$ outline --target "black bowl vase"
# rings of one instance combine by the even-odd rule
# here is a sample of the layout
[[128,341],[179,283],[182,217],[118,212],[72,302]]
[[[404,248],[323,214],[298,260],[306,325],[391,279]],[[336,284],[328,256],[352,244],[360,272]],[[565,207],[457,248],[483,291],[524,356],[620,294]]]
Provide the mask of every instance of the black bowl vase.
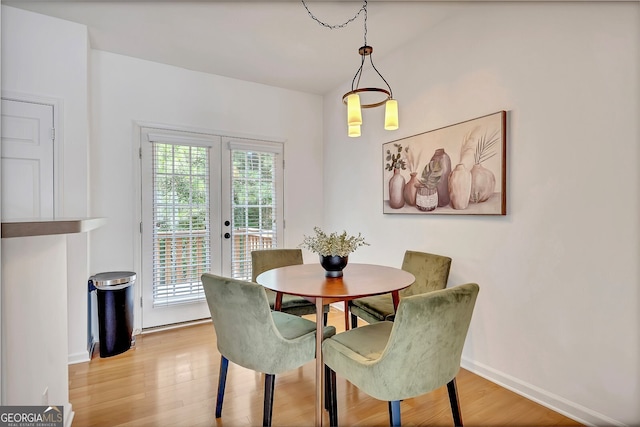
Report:
[[344,257],[340,256],[324,256],[320,255],[320,262],[321,266],[325,269],[325,277],[329,277],[334,278],[343,276],[343,270],[346,266],[348,262],[348,256]]

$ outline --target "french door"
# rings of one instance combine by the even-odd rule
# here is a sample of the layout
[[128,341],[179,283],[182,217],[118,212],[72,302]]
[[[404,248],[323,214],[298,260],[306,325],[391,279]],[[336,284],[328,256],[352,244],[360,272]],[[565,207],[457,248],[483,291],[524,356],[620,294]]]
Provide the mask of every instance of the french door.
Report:
[[200,279],[201,275],[206,272],[247,280],[251,278],[250,252],[254,249],[275,247],[282,234],[282,145],[263,141],[242,140],[198,133],[142,128],[141,134],[142,218],[141,230],[142,234],[142,327],[147,328],[210,317]]

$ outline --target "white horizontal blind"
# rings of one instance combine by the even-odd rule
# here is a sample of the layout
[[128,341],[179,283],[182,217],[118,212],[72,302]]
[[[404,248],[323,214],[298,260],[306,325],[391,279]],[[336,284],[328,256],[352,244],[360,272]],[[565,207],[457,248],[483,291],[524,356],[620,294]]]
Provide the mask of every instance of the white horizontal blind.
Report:
[[153,200],[153,260],[152,264],[153,280],[153,307],[197,301],[205,298],[200,278],[203,273],[211,270],[209,191],[209,148],[201,145],[190,145],[159,142],[152,142]]
[[276,163],[279,155],[266,147],[264,151],[250,149],[239,144],[231,147],[232,171],[232,199],[231,203],[233,223],[232,258],[232,277],[243,280],[251,280],[251,250],[273,248],[277,247],[277,215],[282,215],[277,209],[277,172]]

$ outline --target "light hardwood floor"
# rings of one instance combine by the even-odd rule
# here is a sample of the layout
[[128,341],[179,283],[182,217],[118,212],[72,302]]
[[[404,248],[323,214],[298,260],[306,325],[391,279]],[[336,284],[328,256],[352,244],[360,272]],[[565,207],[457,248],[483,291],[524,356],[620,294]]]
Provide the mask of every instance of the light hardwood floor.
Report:
[[[214,327],[209,323],[137,336],[136,347],[120,355],[107,358],[95,357],[89,362],[69,366],[70,399],[75,415],[73,427],[103,426],[260,426],[262,421],[263,388],[264,376],[230,363],[222,418],[217,420],[214,415],[220,357],[216,348]],[[462,369],[457,378],[463,421],[466,426],[576,426],[580,424]],[[276,377],[273,417],[273,426],[311,426],[314,422],[315,377],[313,361],[302,367]],[[338,398],[339,424],[343,426],[389,426],[387,403],[372,399],[338,376]],[[403,425],[453,426],[446,386],[429,394],[401,402]],[[344,314],[332,308],[329,322],[339,330],[343,330]],[[324,423],[328,424],[327,412]]]

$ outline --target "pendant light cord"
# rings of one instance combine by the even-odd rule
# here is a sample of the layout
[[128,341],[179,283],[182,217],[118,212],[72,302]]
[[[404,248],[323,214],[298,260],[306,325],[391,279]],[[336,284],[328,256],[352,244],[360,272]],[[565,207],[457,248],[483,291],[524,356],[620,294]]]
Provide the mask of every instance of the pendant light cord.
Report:
[[[304,0],[300,0],[307,11],[308,15],[319,24],[324,27],[331,29],[338,29],[343,28],[355,20],[364,12],[364,42],[363,46],[367,46],[367,31],[368,33],[367,20],[368,16],[367,11],[367,0],[363,0],[363,5],[353,17],[341,24],[329,24],[319,19],[312,13]],[[365,55],[362,55],[360,67],[354,76],[352,83],[352,89],[359,87],[360,77],[361,77],[365,59]],[[374,69],[390,89],[390,87],[388,83],[372,63]]]
[[[363,3],[361,7],[354,16],[343,23],[339,24],[330,24],[323,21],[316,17],[311,11],[304,0],[301,0],[302,3],[310,17],[320,25],[326,28],[333,29],[338,29],[343,28],[358,18],[364,12],[364,44],[360,50],[361,52],[361,63],[352,81],[351,92],[358,91],[359,86],[365,61],[365,57],[369,56],[370,62],[372,67],[378,75],[384,82],[388,89],[389,100],[393,98],[392,90],[390,85],[373,63],[372,56],[372,48],[367,45],[367,31],[368,33],[367,21],[368,15],[367,10],[368,0],[363,0]],[[361,89],[363,90],[384,91],[381,89]],[[365,108],[379,105],[381,104],[373,104],[363,107]],[[369,48],[368,52],[365,48]]]
[[366,44],[366,36],[367,28],[366,24],[367,12],[367,0],[363,0],[363,5],[357,13],[353,17],[349,19],[344,23],[335,25],[326,23],[317,18],[310,10],[305,1],[306,0],[301,0],[302,3],[310,17],[322,26],[331,29],[338,29],[343,28],[358,18],[362,12],[364,12],[365,18],[365,46]]

